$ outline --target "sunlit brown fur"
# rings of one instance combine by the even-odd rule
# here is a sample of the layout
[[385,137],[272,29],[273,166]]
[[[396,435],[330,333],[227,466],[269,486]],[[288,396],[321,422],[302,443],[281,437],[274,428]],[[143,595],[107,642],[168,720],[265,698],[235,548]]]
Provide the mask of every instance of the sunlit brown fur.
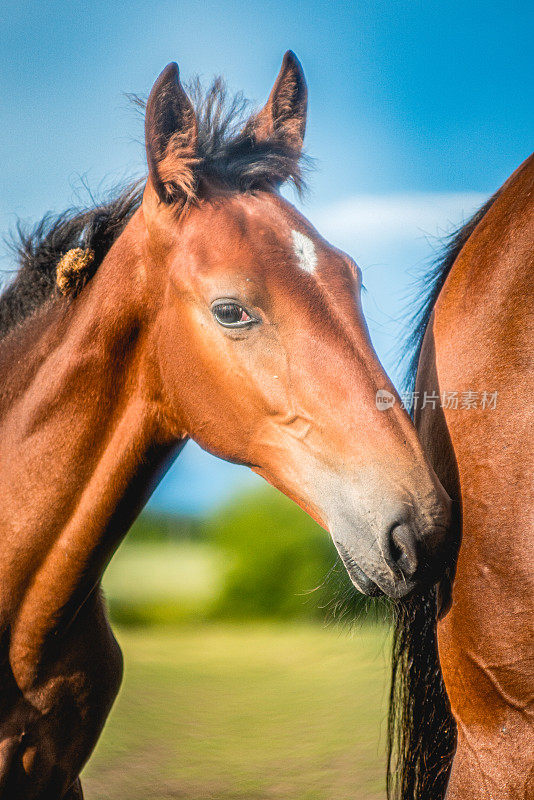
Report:
[[[0,341],[0,503],[2,510],[0,544],[0,797],[4,800],[72,800],[82,795],[77,776],[95,745],[121,681],[122,656],[108,624],[100,591],[100,578],[111,556],[160,477],[189,437],[217,455],[252,467],[304,507],[330,531],[356,584],[367,590],[402,596],[437,578],[446,565],[450,501],[431,468],[401,403],[379,412],[375,401],[377,389],[393,390],[372,349],[359,300],[360,280],[351,258],[329,245],[276,190],[284,177],[298,178],[295,131],[304,132],[307,93],[297,58],[288,53],[257,133],[254,119],[222,152],[239,160],[237,168],[199,157],[193,182],[183,177],[192,166],[197,130],[174,64],[158,78],[146,108],[148,177],[141,206],[127,201],[118,236],[82,290],[74,296],[41,293],[38,304],[24,303],[24,315],[6,314],[11,323]],[[213,316],[213,301],[227,297],[246,306],[257,322],[248,328],[224,329]],[[313,276],[300,267],[290,232],[297,230],[312,241],[318,261]],[[265,146],[265,120],[271,115],[275,144]],[[9,297],[9,312],[18,299],[16,287]]]
[[452,609],[438,625],[440,663],[458,730],[458,741],[446,800],[532,800],[534,796],[534,655],[533,406],[534,389],[533,372],[534,161],[532,156],[508,180],[463,247],[440,293],[422,348],[417,381],[418,391],[499,391],[496,409],[432,411],[428,406],[416,415],[417,426],[444,486],[462,506],[463,535],[453,592]]

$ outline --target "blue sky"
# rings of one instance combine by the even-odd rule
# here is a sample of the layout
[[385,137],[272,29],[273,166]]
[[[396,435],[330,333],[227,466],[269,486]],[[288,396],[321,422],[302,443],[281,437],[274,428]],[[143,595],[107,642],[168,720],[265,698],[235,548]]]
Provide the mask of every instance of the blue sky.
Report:
[[[403,302],[415,270],[422,267],[438,246],[436,238],[462,221],[531,153],[534,116],[532,32],[534,28],[533,2],[438,2],[433,0],[342,2],[293,2],[274,0],[229,2],[160,0],[153,2],[33,2],[4,0],[0,14],[2,61],[0,70],[2,190],[0,194],[0,229],[6,233],[18,217],[31,221],[49,210],[59,211],[77,201],[82,177],[94,190],[143,172],[142,122],[124,99],[123,92],[147,93],[160,70],[171,60],[178,61],[183,77],[224,75],[232,89],[239,89],[259,104],[268,94],[286,48],[292,48],[301,60],[309,83],[310,103],[306,149],[316,160],[310,194],[301,209],[333,243],[349,251],[362,267],[367,288],[366,311],[375,344],[383,362],[395,378],[397,365],[391,347],[398,341]],[[152,500],[154,506],[199,511],[216,503],[241,484],[257,480],[240,468],[220,464],[189,445]]]

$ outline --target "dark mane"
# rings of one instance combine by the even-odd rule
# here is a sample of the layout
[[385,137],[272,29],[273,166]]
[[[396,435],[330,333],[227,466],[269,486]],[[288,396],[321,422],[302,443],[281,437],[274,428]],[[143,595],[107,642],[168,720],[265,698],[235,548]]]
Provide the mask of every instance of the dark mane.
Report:
[[25,229],[19,222],[11,244],[20,266],[15,278],[0,298],[0,338],[33,314],[48,300],[56,296],[56,267],[62,255],[72,248],[80,247],[93,249],[95,256],[91,269],[91,275],[95,272],[110,248],[140,204],[141,198],[141,186],[136,182],[109,201],[84,210],[72,209],[57,216],[48,214],[32,229]]
[[[443,681],[438,655],[436,629],[436,593],[433,589],[424,595],[395,604],[388,730],[388,756],[387,795],[390,800],[444,800],[456,743],[456,725],[451,712]],[[410,320],[410,333],[405,345],[405,355],[407,366],[404,388],[409,392],[413,391],[423,340],[434,306],[454,263],[463,247],[498,195],[496,192],[468,222],[449,238],[442,255],[422,281],[419,296],[424,298]]]
[[244,192],[256,189],[277,186],[285,182],[291,182],[300,194],[305,190],[303,167],[310,161],[298,151],[276,138],[259,142],[249,135],[243,134],[243,129],[250,115],[250,102],[240,93],[230,96],[222,79],[217,77],[205,92],[198,78],[188,84],[187,90],[196,112],[198,128],[198,152],[200,162],[196,169],[200,176],[217,181]]
[[457,257],[474,230],[492,205],[498,193],[496,193],[461,227],[445,239],[444,246],[441,254],[427,272],[417,281],[416,292],[418,304],[408,320],[407,327],[409,332],[402,346],[401,358],[406,365],[403,388],[408,394],[414,389],[421,348],[430,317],[438,297]]
[[[59,260],[70,249],[78,247],[93,249],[95,255],[88,278],[95,273],[113,243],[118,237],[140,204],[144,181],[137,181],[102,203],[83,209],[72,209],[57,216],[48,214],[32,229],[26,229],[19,223],[11,242],[19,267],[15,278],[0,297],[0,339],[30,316],[56,295],[56,268]],[[248,116],[249,104],[242,94],[229,95],[221,78],[216,78],[205,92],[202,88],[199,79],[194,80],[188,88],[197,115],[199,161],[194,170],[199,180],[215,181],[243,192],[275,187],[286,181],[292,182],[299,193],[304,190],[302,166],[307,160],[277,139],[259,143],[241,133]],[[145,102],[134,96],[133,101],[143,109]]]

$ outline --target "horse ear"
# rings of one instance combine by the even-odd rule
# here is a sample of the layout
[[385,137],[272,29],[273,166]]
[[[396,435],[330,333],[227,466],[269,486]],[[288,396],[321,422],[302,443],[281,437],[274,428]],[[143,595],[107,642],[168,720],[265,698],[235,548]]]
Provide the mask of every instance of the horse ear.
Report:
[[150,93],[146,107],[145,122],[145,138],[149,178],[160,200],[166,203],[185,201],[194,195],[194,182],[193,167],[197,160],[197,123],[195,113],[191,102],[180,83],[178,67],[176,63],[169,63],[162,72],[156,81]]
[[301,64],[293,52],[288,50],[284,56],[281,68],[268,100],[263,109],[249,120],[244,130],[244,134],[251,136],[257,141],[276,140],[281,141],[295,151],[300,151],[302,148],[306,125],[307,105],[307,87]]

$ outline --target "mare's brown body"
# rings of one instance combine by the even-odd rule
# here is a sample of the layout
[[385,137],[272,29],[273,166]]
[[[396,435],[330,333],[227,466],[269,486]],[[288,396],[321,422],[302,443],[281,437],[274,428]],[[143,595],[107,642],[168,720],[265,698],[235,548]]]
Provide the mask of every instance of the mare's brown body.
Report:
[[[306,85],[298,60],[288,52],[266,106],[239,131],[230,131],[216,94],[196,112],[179,81],[176,65],[168,65],[154,86],[146,108],[146,139],[149,176],[140,205],[103,248],[101,230],[110,236],[109,209],[73,220],[75,236],[64,237],[60,223],[44,243],[27,248],[29,261],[0,304],[0,320],[11,319],[0,342],[0,509],[0,685],[0,799],[51,800],[82,795],[77,778],[99,735],[121,680],[121,655],[108,624],[99,591],[101,573],[164,468],[190,436],[216,455],[253,467],[317,518],[330,532],[354,583],[365,591],[400,597],[437,578],[446,560],[450,502],[430,466],[409,419],[398,403],[382,412],[375,403],[378,389],[394,392],[371,347],[359,300],[361,277],[351,258],[330,246],[276,190],[285,179],[299,180],[298,168],[306,117]],[[99,259],[94,276],[61,273],[61,287],[75,293],[66,299],[56,292],[56,263],[76,265],[78,239],[87,245],[82,266]],[[34,281],[50,288],[40,301],[20,308]],[[64,262],[58,241],[68,241],[69,257]]]
[[[457,725],[458,739],[446,800],[532,800],[534,796],[534,648],[533,411],[534,385],[533,376],[534,160],[531,156],[504,185],[460,252],[439,296],[423,345],[417,379],[420,400],[426,392],[478,392],[477,408],[434,410],[428,405],[416,414],[416,424],[441,480],[451,496],[462,503],[463,533],[450,611],[438,625],[439,655],[445,683]],[[498,392],[496,408],[481,408],[483,391]]]

